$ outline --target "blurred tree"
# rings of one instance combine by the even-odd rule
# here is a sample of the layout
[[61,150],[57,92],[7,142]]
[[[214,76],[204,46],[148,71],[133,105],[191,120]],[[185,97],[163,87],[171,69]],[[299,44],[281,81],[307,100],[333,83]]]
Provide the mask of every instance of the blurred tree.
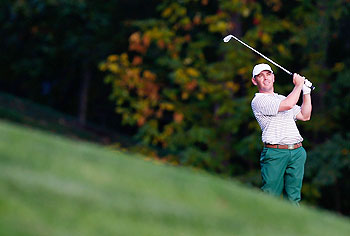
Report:
[[348,200],[350,196],[350,185],[348,180],[350,171],[350,136],[343,137],[339,134],[335,135],[318,148],[312,151],[308,157],[308,161],[306,167],[307,170],[306,175],[306,179],[311,182],[303,192],[317,203],[318,202],[323,207],[340,212],[347,215],[350,215],[350,203]]
[[[0,47],[1,51],[0,60],[2,74],[1,89],[26,97],[38,102],[49,105],[68,113],[77,115],[82,125],[86,122],[86,118],[89,114],[91,119],[100,117],[102,112],[113,114],[112,103],[108,101],[109,86],[103,85],[100,78],[104,75],[97,68],[98,62],[112,52],[121,51],[127,46],[127,36],[133,28],[126,28],[122,25],[129,19],[136,19],[145,17],[154,11],[143,12],[144,9],[152,9],[152,0],[147,4],[136,1],[105,1],[65,0],[55,1],[47,0],[41,1],[31,0],[5,1],[0,2],[0,19],[1,23],[0,30]],[[92,85],[94,90],[89,89]]]
[[[100,70],[110,72],[105,81],[113,86],[112,98],[116,101],[116,111],[122,115],[124,124],[138,127],[138,139],[149,145],[160,148],[176,157],[166,156],[171,160],[186,165],[191,165],[214,172],[234,176],[246,174],[242,179],[257,183],[255,177],[259,166],[258,159],[261,146],[260,131],[250,109],[250,102],[256,90],[250,83],[252,65],[265,61],[235,41],[226,45],[221,41],[224,35],[232,33],[240,37],[251,46],[293,71],[298,72],[311,79],[318,89],[313,93],[314,107],[314,114],[311,122],[301,125],[306,148],[315,148],[327,140],[324,136],[339,132],[345,134],[348,130],[341,131],[333,122],[344,121],[350,112],[340,105],[340,99],[347,98],[345,81],[349,79],[347,73],[343,74],[345,54],[335,55],[335,51],[349,52],[349,44],[347,34],[349,6],[346,0],[328,1],[304,1],[294,2],[278,0],[272,1],[223,1],[185,0],[183,1],[163,1],[158,7],[160,17],[133,22],[137,29],[129,38],[129,49],[124,53],[111,55],[100,66]],[[287,94],[292,88],[291,78],[277,68],[273,68],[277,77],[276,88],[277,93]],[[316,196],[309,196],[311,202]],[[329,98],[328,92],[335,94]]]
[[243,40],[269,54],[279,54],[279,61],[291,60],[291,45],[302,44],[301,40],[287,40],[296,29],[287,18],[280,24],[273,13],[279,11],[280,7],[273,7],[272,11],[265,13],[262,5],[254,1],[192,1],[164,1],[157,7],[162,17],[140,21],[133,23],[140,29],[132,34],[129,39],[129,52],[118,55],[112,55],[100,67],[103,71],[107,70],[112,74],[105,79],[113,86],[114,91],[112,96],[116,100],[117,112],[123,115],[123,123],[139,126],[138,137],[148,144],[165,149],[179,157],[179,163],[192,165],[212,171],[227,174],[242,174],[248,169],[257,169],[257,158],[260,142],[258,136],[259,129],[251,113],[250,102],[255,90],[251,85],[250,76],[253,64],[262,60],[242,46],[222,43],[222,36],[229,32],[247,32]]

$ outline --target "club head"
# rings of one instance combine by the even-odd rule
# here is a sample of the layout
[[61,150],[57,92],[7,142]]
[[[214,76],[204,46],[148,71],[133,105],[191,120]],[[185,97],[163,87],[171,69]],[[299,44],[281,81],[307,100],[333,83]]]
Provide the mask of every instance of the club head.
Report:
[[224,37],[223,41],[226,43],[230,41],[233,36],[231,35],[226,35],[228,36]]

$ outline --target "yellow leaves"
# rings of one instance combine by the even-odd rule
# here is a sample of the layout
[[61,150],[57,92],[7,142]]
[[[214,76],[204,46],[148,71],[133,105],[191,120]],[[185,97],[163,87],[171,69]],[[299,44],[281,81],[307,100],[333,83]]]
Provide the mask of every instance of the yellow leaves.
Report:
[[188,31],[192,29],[193,27],[192,23],[189,17],[186,17],[184,18],[180,21],[179,22],[183,29]]
[[145,78],[147,80],[151,81],[155,81],[156,78],[156,74],[155,74],[148,70],[145,70],[143,73],[143,78]]
[[114,64],[110,64],[108,67],[109,71],[111,71],[113,73],[118,73],[119,71],[119,66],[117,64],[113,63]]
[[166,8],[164,11],[163,11],[161,15],[162,15],[162,17],[166,18],[170,17],[171,13],[173,12],[173,8],[171,7]]
[[178,3],[174,2],[175,3],[171,3],[167,8],[165,8],[161,14],[162,17],[167,19],[168,21],[172,23],[176,22],[181,21],[181,18],[187,15],[187,11],[186,7],[182,6]]
[[201,74],[200,73],[197,69],[190,67],[188,68],[186,68],[186,72],[189,76],[193,77],[197,77]]
[[[156,26],[150,29],[146,31],[145,31],[144,35],[148,35],[146,36],[151,40],[162,40],[166,43],[167,43],[171,42],[171,38],[175,36],[175,33],[168,29],[169,28]],[[147,41],[146,39],[145,41]]]
[[312,198],[314,202],[316,198],[317,199],[321,197],[321,194],[318,188],[313,185],[309,183],[307,183],[303,184],[303,186],[302,193],[304,197],[308,196],[309,199]]
[[122,53],[120,56],[119,62],[120,60],[121,65],[128,67],[130,63],[129,62],[128,56],[127,53]]
[[246,67],[242,67],[238,70],[238,74],[240,75],[244,75],[250,70]]
[[227,14],[225,13],[220,13],[214,15],[208,16],[204,19],[204,23],[208,24],[209,30],[211,32],[213,32],[226,33],[229,28],[230,28],[230,24],[227,20]]
[[[182,100],[186,100],[189,99],[190,95],[198,86],[198,80],[197,80],[200,76],[201,75],[200,71],[195,68],[191,67],[187,67],[189,68],[184,68],[178,69],[175,73],[175,82],[180,85],[182,89],[181,98]],[[196,95],[198,100],[199,99],[201,100],[204,99],[204,94],[200,94],[202,95]]]
[[121,67],[125,67],[129,66],[130,63],[129,62],[128,57],[126,53],[124,53],[119,56],[114,54],[113,54],[107,57],[107,61],[99,64],[99,69],[102,71],[107,71],[107,70],[115,74],[117,74],[121,73],[122,70]]
[[119,56],[114,54],[113,54],[109,56],[108,55],[107,61],[110,62],[116,62],[118,60]]
[[190,97],[189,96],[188,92],[182,92],[181,98],[183,99],[181,100],[186,100]]
[[164,147],[166,147],[168,144],[168,140],[170,136],[174,133],[174,129],[172,125],[170,123],[169,125],[165,125],[164,128],[163,132],[162,132],[158,135],[154,137],[152,142],[155,144],[159,143]]
[[207,84],[206,86],[202,86],[201,88],[201,92],[205,94],[208,93],[213,93],[219,90],[222,90],[221,85],[219,88],[219,85]]
[[174,128],[171,126],[170,125],[166,125],[164,128],[164,132],[163,133],[167,136],[169,136],[173,134],[174,132]]
[[294,31],[295,25],[290,22],[291,21],[286,20],[282,20],[281,23],[282,27],[285,29],[289,30]]
[[223,21],[219,21],[209,25],[209,30],[210,32],[214,32],[225,33],[229,28],[229,26],[227,22]]
[[186,58],[185,58],[183,63],[185,64],[183,65],[189,65],[193,62],[192,58],[188,57]]
[[176,70],[175,73],[175,82],[179,84],[182,84],[189,81],[189,79],[185,72],[182,68],[180,68]]
[[158,106],[160,106],[160,109],[164,110],[173,111],[175,107],[174,106],[173,104],[169,103],[162,103]]
[[248,17],[250,14],[250,9],[248,7],[244,6],[242,9],[242,16],[244,17]]
[[228,89],[234,92],[238,91],[240,87],[239,84],[237,84],[231,81],[229,81],[225,83],[226,90],[227,89]]
[[[138,56],[135,56],[132,63],[129,62],[128,55],[124,53],[120,55],[111,55],[107,58],[106,62],[100,64],[99,67],[101,70],[106,71],[107,70],[113,74],[108,77],[108,82],[112,83],[113,87],[118,91],[122,91],[126,92],[130,91],[135,92],[139,98],[146,99],[153,104],[157,103],[159,96],[159,84],[156,83],[157,75],[149,70],[142,70],[142,68],[136,66],[142,63],[142,57]],[[138,125],[142,125],[145,121],[141,118],[136,118]],[[136,34],[132,36],[134,40],[138,41],[138,35]],[[117,105],[121,105],[125,100],[120,100]],[[120,97],[120,94],[115,95]]]
[[268,36],[270,35],[266,33],[262,33],[261,40],[263,44],[270,44],[272,40],[270,36]]
[[103,71],[104,73],[108,68],[106,63],[100,63],[99,66],[99,70]]
[[176,10],[176,14],[179,16],[186,16],[187,12],[187,9],[185,7],[179,6],[178,6]]
[[[139,68],[126,68],[125,71],[126,76],[130,79],[132,78],[137,79],[141,78],[140,77],[140,73],[141,69]],[[138,82],[137,80],[136,82]]]
[[285,45],[279,44],[277,46],[277,50],[278,50],[280,54],[285,55],[289,54],[288,53],[285,47],[283,46]]
[[180,68],[175,71],[175,82],[181,85],[185,84],[193,80],[194,79],[198,78],[200,75],[200,71],[195,68],[191,67],[186,67],[188,68]]
[[206,96],[202,93],[197,93],[197,95],[196,96],[198,100],[203,100],[205,97]]

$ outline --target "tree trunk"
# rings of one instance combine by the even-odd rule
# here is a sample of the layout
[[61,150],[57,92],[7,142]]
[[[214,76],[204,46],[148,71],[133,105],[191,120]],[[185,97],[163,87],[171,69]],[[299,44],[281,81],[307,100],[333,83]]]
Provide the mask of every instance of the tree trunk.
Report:
[[78,116],[79,124],[83,126],[86,124],[86,116],[87,112],[88,96],[89,87],[91,76],[91,72],[89,69],[88,63],[85,63],[84,67],[83,65],[83,70],[82,75],[83,73],[81,84],[79,102],[79,111]]

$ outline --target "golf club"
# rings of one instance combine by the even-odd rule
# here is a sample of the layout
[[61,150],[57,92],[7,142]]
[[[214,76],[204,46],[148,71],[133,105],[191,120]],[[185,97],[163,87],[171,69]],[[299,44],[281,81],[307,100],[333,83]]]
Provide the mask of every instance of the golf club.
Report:
[[[228,35],[222,40],[226,43],[229,42],[232,38],[239,42],[253,51],[265,59],[270,62],[284,71],[288,74],[293,76],[293,73],[292,73],[286,69],[270,59],[264,55],[248,45],[233,35]],[[311,86],[311,89],[313,90],[316,88],[313,86]]]

